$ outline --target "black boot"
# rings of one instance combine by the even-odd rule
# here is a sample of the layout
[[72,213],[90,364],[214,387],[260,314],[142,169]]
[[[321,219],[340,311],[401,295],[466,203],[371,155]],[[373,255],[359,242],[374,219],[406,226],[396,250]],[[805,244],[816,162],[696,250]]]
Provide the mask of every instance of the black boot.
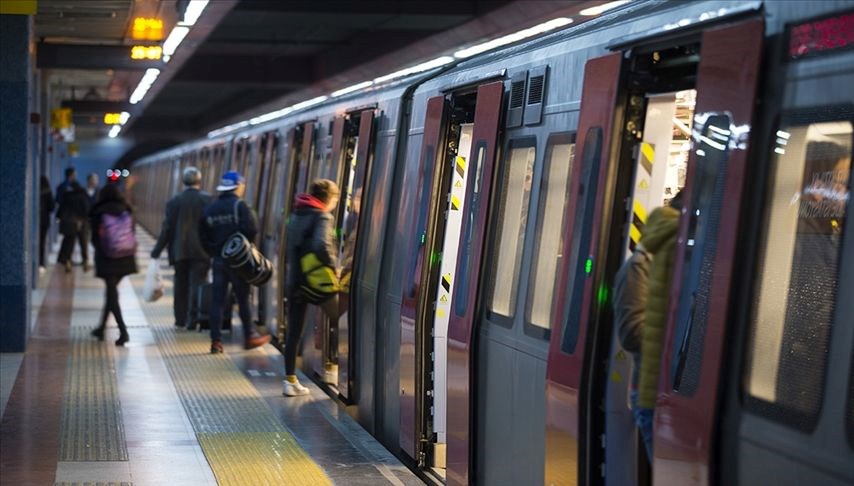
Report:
[[129,337],[127,333],[122,333],[119,338],[115,341],[115,345],[118,346],[122,346],[129,341]]
[[91,333],[92,336],[96,338],[100,341],[104,341],[104,327],[99,327],[94,329]]

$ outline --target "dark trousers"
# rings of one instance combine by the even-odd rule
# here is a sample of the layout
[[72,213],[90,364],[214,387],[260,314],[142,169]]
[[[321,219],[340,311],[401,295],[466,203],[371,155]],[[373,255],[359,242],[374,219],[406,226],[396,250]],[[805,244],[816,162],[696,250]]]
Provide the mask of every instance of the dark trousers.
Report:
[[40,224],[39,243],[39,266],[46,266],[46,239],[49,228],[49,224]]
[[208,260],[183,260],[175,262],[174,285],[174,294],[173,307],[176,327],[184,327],[192,322],[197,313],[197,301],[196,296],[198,289],[205,281],[210,265]]
[[101,318],[100,327],[103,330],[106,326],[108,314],[112,313],[117,323],[119,329],[122,336],[127,336],[127,329],[121,313],[117,286],[123,277],[111,276],[104,278],[106,286],[106,299]]
[[[285,351],[284,355],[286,375],[294,375],[296,360],[305,325],[305,317],[308,304],[300,299],[298,295],[288,298],[287,321],[287,332],[285,344]],[[338,298],[336,295],[320,305],[326,317],[332,319],[337,319],[339,315],[338,306]]]
[[223,260],[216,257],[213,261],[213,279],[211,301],[211,306],[209,314],[211,340],[221,340],[223,309],[230,285],[239,307],[239,315],[241,319],[244,333],[244,338],[247,339],[256,333],[252,320],[249,302],[249,285],[237,276]]
[[81,249],[82,260],[84,263],[88,261],[88,247],[86,238],[88,225],[82,225],[80,229],[72,233],[66,234],[63,237],[60,250],[57,261],[61,264],[71,260],[72,255],[75,243],[79,241]]

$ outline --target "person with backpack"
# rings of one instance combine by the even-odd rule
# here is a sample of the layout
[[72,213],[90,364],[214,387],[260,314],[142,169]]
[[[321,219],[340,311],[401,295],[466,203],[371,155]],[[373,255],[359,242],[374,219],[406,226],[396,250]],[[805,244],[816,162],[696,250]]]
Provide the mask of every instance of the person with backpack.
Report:
[[253,211],[246,202],[241,199],[245,191],[244,178],[237,171],[229,171],[224,174],[217,189],[220,194],[218,198],[204,210],[199,227],[200,240],[207,253],[212,256],[213,281],[209,317],[211,341],[210,353],[214,354],[223,353],[222,334],[223,307],[230,285],[237,300],[244,333],[244,349],[250,349],[264,345],[272,338],[268,335],[262,335],[256,330],[253,322],[249,300],[249,284],[237,275],[222,256],[223,245],[236,233],[240,233],[250,241],[254,241],[258,231],[257,219]]
[[123,346],[129,339],[126,325],[121,312],[117,286],[123,277],[137,272],[135,227],[131,208],[118,188],[115,184],[107,184],[99,191],[98,200],[90,214],[90,223],[93,245],[95,249],[95,268],[96,276],[104,280],[106,285],[106,298],[99,327],[92,331],[92,335],[103,342],[108,314],[112,313],[120,330],[120,338],[114,342],[118,346]]
[[[288,396],[308,395],[310,389],[300,384],[295,373],[296,358],[305,323],[305,314],[309,303],[320,305],[328,315],[337,309],[337,295],[334,291],[338,282],[331,282],[332,291],[326,293],[321,290],[322,283],[314,281],[307,273],[308,267],[318,270],[326,270],[327,279],[337,280],[338,265],[334,231],[334,219],[331,213],[337,207],[340,196],[340,190],[334,181],[323,179],[313,181],[307,194],[299,194],[296,198],[294,208],[287,225],[287,272],[285,286],[287,298],[287,320],[288,324],[284,356],[286,377],[283,383],[283,395]],[[314,260],[314,264],[306,265],[308,259]]]

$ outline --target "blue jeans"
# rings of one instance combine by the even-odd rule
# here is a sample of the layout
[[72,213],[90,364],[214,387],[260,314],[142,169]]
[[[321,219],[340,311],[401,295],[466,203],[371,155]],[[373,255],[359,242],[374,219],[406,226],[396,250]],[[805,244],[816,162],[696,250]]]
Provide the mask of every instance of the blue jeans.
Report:
[[244,332],[244,340],[256,334],[251,316],[251,309],[249,303],[249,285],[233,272],[226,262],[218,258],[213,258],[213,279],[210,311],[209,315],[211,340],[216,341],[221,340],[221,332],[223,316],[223,305],[231,305],[226,300],[229,284],[237,301]]
[[637,406],[638,395],[638,391],[634,388],[630,393],[630,402],[633,415],[636,425],[638,428],[645,446],[648,459],[651,464],[653,450],[652,446],[653,432],[653,424],[654,410]]

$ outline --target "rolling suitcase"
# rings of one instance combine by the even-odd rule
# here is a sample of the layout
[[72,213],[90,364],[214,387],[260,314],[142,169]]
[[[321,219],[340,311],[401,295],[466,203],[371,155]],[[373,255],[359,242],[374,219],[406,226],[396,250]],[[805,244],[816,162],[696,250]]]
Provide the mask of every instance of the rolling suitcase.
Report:
[[212,283],[206,282],[196,288],[196,312],[193,321],[193,327],[198,325],[200,330],[207,329],[209,328],[209,311],[211,303]]

